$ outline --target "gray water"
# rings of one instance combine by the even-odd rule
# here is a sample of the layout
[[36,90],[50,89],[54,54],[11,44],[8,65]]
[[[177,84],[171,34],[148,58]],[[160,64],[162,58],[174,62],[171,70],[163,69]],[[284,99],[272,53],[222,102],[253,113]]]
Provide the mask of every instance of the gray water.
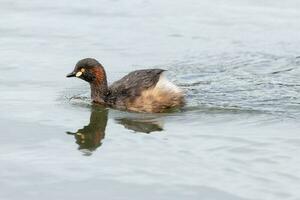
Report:
[[[263,200],[300,199],[300,137],[299,133],[300,127],[300,36],[300,2],[296,0],[280,1],[267,0],[261,1],[234,0],[142,1],[74,1],[0,0],[0,52],[1,58],[0,95],[0,123],[1,129],[0,152],[0,198],[5,200],[66,199],[175,199],[236,200],[240,199]],[[79,79],[66,79],[65,75],[72,70],[76,62],[83,57],[95,57],[105,66],[109,82],[113,82],[132,70],[157,67],[169,70],[167,76],[185,90],[187,105],[178,112],[158,114],[141,114],[125,112],[91,105],[89,99],[89,86]]]

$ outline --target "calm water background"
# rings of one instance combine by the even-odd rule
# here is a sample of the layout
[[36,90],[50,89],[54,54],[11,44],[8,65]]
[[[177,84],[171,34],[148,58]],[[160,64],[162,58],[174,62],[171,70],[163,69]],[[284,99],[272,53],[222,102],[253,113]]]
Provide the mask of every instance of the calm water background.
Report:
[[[300,127],[300,36],[300,2],[296,0],[280,1],[215,0],[161,1],[74,1],[0,0],[0,52],[1,58],[0,95],[0,123],[1,129],[0,152],[0,199],[96,199],[220,199],[224,200],[239,199],[265,200],[300,199],[300,137],[299,133]],[[67,80],[64,75],[71,71],[77,60],[86,57],[96,57],[106,68],[109,82],[114,81],[131,71],[136,69],[156,67],[168,69],[168,77],[185,90],[188,104],[180,112],[165,114],[135,114],[92,106],[89,102],[89,86],[79,79]]]

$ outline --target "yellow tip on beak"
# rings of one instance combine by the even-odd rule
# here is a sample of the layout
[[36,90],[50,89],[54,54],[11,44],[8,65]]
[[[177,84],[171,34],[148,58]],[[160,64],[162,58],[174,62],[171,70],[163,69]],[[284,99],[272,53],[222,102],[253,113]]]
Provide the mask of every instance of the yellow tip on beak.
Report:
[[82,73],[80,70],[79,72],[77,72],[75,76],[78,77],[79,77],[83,74]]

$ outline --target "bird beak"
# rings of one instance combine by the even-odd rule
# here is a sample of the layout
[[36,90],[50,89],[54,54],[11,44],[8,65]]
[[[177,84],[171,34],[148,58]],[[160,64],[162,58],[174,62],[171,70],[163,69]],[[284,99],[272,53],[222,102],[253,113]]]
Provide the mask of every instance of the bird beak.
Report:
[[76,72],[74,71],[66,75],[67,78],[74,77],[76,76]]

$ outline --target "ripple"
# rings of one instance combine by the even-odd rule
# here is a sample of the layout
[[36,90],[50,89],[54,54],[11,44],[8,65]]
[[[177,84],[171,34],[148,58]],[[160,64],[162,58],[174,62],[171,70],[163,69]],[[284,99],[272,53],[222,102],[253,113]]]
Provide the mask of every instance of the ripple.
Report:
[[299,91],[300,82],[298,78],[300,74],[299,63],[298,59],[294,57],[282,57],[270,54],[242,52],[236,55],[229,54],[213,55],[204,55],[191,58],[190,60],[172,63],[166,66],[169,70],[170,78],[185,90],[188,102],[186,110],[201,109],[213,111],[219,110],[232,112],[233,111],[249,112],[255,114],[259,112],[272,115],[277,115],[279,119],[299,119],[300,115],[300,109],[291,107],[291,105],[299,105],[300,101],[300,95]]

